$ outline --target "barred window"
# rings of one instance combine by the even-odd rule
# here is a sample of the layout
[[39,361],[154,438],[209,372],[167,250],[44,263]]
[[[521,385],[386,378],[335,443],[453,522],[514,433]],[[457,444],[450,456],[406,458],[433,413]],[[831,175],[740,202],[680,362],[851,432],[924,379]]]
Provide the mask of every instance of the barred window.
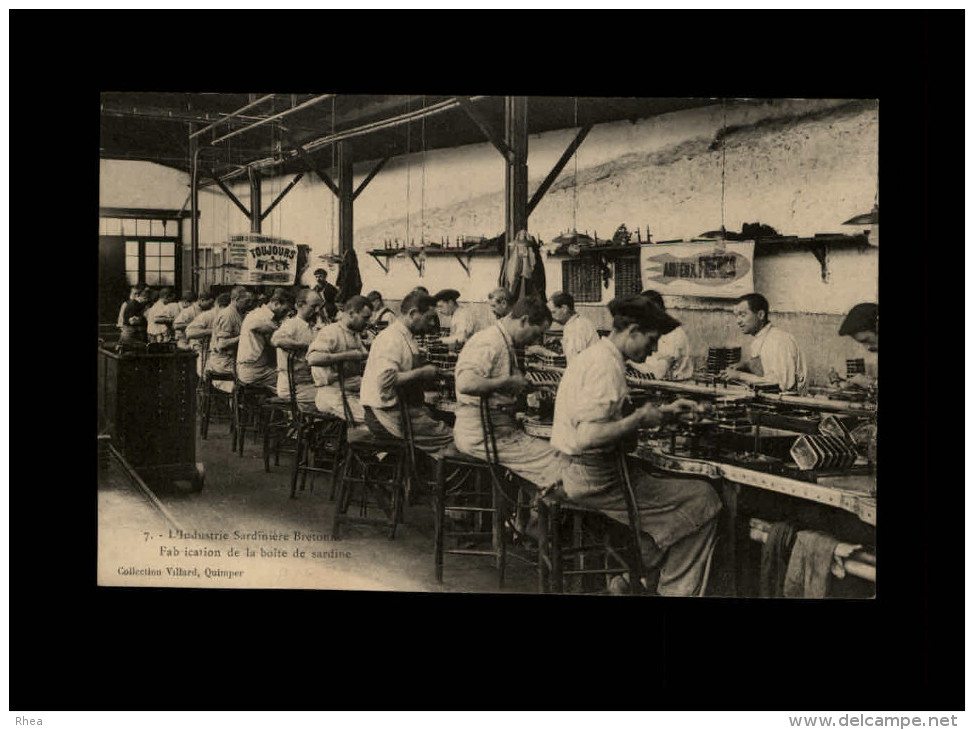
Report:
[[562,274],[563,290],[572,295],[576,303],[580,302],[597,303],[601,301],[601,288],[602,278],[600,269],[596,261],[575,259],[562,261]]
[[615,263],[615,296],[618,297],[638,294],[642,291],[642,287],[640,267],[640,261],[638,257],[618,258]]

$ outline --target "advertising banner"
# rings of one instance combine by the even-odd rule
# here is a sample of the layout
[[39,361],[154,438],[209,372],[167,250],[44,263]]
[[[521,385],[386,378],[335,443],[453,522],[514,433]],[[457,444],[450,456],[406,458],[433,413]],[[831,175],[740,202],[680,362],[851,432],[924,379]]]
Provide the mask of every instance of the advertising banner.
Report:
[[656,290],[665,295],[734,298],[753,291],[754,241],[720,243],[709,241],[685,243],[642,244],[640,252],[640,264],[643,288]]
[[247,285],[272,285],[289,286],[295,284],[297,275],[298,246],[290,241],[254,234],[244,236],[233,236],[228,243],[227,278],[228,283]]

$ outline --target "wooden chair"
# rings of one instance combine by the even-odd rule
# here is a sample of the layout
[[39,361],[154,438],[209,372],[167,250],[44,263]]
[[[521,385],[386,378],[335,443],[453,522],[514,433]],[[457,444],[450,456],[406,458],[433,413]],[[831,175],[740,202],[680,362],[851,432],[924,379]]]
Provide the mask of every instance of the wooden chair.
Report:
[[[465,454],[450,455],[437,462],[433,504],[434,508],[434,571],[436,580],[442,583],[444,558],[446,554],[492,557],[498,570],[498,588],[504,587],[509,545],[512,537],[512,518],[519,507],[517,500],[510,497],[504,485],[509,482],[510,473],[499,462],[494,431],[486,399],[481,398],[480,405],[481,424],[484,436],[485,456],[484,460]],[[447,512],[471,516],[477,530],[448,530],[446,524]],[[445,543],[450,537],[459,540],[490,540],[490,547],[468,547],[446,548]],[[491,525],[484,524],[489,515]]]
[[239,380],[235,370],[234,382],[232,406],[233,428],[236,435],[232,448],[242,456],[246,433],[249,428],[252,432],[255,444],[260,431],[261,421],[260,416],[263,403],[271,398],[263,386],[246,384]]
[[[543,592],[564,593],[566,577],[573,579],[578,590],[572,592],[607,593],[612,576],[628,573],[629,593],[638,594],[643,592],[642,579],[645,573],[642,560],[642,537],[637,503],[624,451],[619,450],[615,456],[628,514],[629,521],[625,554],[622,547],[611,545],[610,534],[617,524],[597,510],[574,503],[562,494],[552,492],[538,500],[539,520],[541,531],[539,550],[539,586]],[[569,546],[563,545],[562,530],[566,517],[571,523],[572,538]],[[598,590],[592,590],[589,582],[593,576],[603,576],[605,585]]]
[[[332,528],[332,538],[340,539],[342,524],[365,524],[385,528],[389,540],[394,539],[397,526],[402,520],[404,504],[411,483],[416,481],[412,447],[412,429],[404,397],[397,393],[405,439],[378,435],[365,428],[357,428],[348,405],[347,396],[340,372],[342,396],[348,422],[347,436],[341,477],[338,484]],[[357,495],[358,515],[348,515],[349,509]],[[383,517],[369,516],[369,509],[382,511]]]
[[[329,474],[332,482],[330,499],[334,501],[340,461],[345,447],[346,433],[350,423],[333,415],[320,412],[313,404],[302,405],[297,403],[293,367],[293,360],[289,355],[288,366],[289,390],[294,418],[297,425],[296,436],[295,459],[291,482],[291,498],[295,497],[300,475],[300,490],[304,491],[309,473],[312,477],[309,492],[313,490],[313,474],[324,473]],[[347,403],[343,403],[347,419],[351,416]],[[339,380],[343,383],[342,372],[339,366]],[[323,462],[329,465],[318,466]]]
[[286,366],[289,388],[289,398],[272,397],[262,403],[260,410],[260,429],[263,434],[263,447],[262,452],[265,472],[270,472],[270,455],[273,450],[275,466],[279,465],[280,452],[295,453],[296,449],[282,447],[282,443],[288,440],[293,433],[295,441],[300,417],[294,382],[294,362],[301,355],[292,351],[286,351]]
[[[233,393],[215,387],[213,382],[224,381],[234,382],[235,374],[222,374],[209,372],[206,368],[210,344],[208,338],[201,354],[201,371],[203,375],[201,379],[200,392],[198,393],[200,418],[200,435],[203,440],[207,438],[210,421],[215,417],[226,418],[229,424],[231,439],[231,449],[236,450],[236,436],[235,423],[233,415]],[[213,414],[213,407],[214,398],[225,406],[225,414]]]

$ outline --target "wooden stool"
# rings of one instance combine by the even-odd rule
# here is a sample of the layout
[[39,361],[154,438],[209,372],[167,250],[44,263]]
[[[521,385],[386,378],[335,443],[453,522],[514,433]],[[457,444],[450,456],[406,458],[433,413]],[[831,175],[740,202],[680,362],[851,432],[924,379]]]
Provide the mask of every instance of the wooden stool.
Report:
[[263,455],[265,472],[270,472],[270,454],[273,446],[275,466],[279,466],[279,456],[281,451],[288,453],[296,453],[296,449],[282,448],[281,444],[293,433],[296,442],[300,418],[296,394],[296,388],[293,384],[294,366],[295,358],[300,357],[297,352],[288,351],[286,355],[286,369],[289,387],[289,398],[276,397],[267,399],[262,405],[260,411],[261,429],[263,433]]
[[226,417],[229,422],[232,450],[236,449],[236,436],[233,401],[234,396],[232,390],[228,392],[215,387],[214,383],[219,381],[233,383],[236,377],[232,374],[215,373],[204,370],[201,400],[200,437],[205,440],[208,435],[209,424],[213,417],[212,411],[213,399],[216,398],[226,406]]
[[237,450],[241,457],[243,453],[244,442],[247,429],[253,430],[255,444],[260,430],[260,415],[262,404],[271,397],[263,386],[244,384],[234,375],[233,403],[233,423],[236,436],[233,450]]
[[[565,577],[578,577],[580,592],[607,593],[611,577],[628,573],[629,593],[638,594],[643,592],[642,538],[637,504],[624,453],[619,451],[616,457],[629,518],[628,541],[628,558],[610,543],[607,536],[610,527],[618,524],[598,511],[572,502],[563,494],[555,490],[539,500],[539,524],[541,531],[539,551],[539,588],[544,592],[565,593]],[[572,521],[572,545],[564,546],[562,540],[562,516],[569,516]],[[590,576],[604,576],[606,588],[596,591],[586,591],[585,581]],[[564,568],[567,561],[573,562],[569,569]],[[601,567],[589,567],[594,563],[601,563]]]
[[[409,476],[409,447],[403,440],[376,436],[364,427],[347,429],[344,462],[336,496],[332,530],[332,539],[340,539],[342,524],[367,524],[387,528],[389,540],[394,539],[397,526],[402,518],[403,503],[405,498],[405,483]],[[357,491],[359,500],[358,516],[349,515],[348,511]],[[369,507],[377,507],[385,514],[385,518],[369,517],[368,513]]]

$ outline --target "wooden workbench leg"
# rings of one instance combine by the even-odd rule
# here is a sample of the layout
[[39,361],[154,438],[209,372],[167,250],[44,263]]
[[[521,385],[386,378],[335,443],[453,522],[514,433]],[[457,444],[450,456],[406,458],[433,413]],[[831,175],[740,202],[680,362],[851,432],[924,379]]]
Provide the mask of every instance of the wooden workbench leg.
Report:
[[722,531],[725,545],[723,552],[726,566],[726,590],[730,596],[737,596],[738,572],[739,568],[737,559],[738,527],[739,518],[738,509],[738,500],[740,492],[740,484],[721,478],[720,483],[722,501],[724,506]]

